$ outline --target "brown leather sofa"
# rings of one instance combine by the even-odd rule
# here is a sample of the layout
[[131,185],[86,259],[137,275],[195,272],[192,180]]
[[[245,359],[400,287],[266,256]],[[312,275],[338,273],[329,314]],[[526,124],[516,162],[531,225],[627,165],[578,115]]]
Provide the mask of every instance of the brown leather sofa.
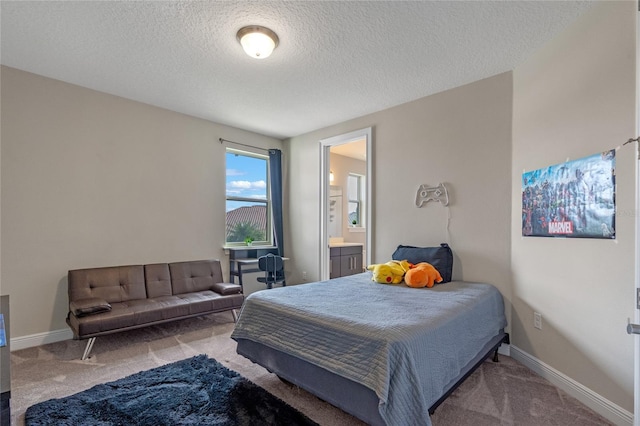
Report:
[[241,285],[224,283],[219,260],[201,260],[184,262],[118,266],[85,269],[69,270],[68,279],[69,312],[67,316],[67,322],[74,334],[74,339],[89,339],[82,358],[84,360],[88,357],[96,337],[118,332],[211,313],[231,310],[237,320],[235,309],[241,308],[244,300]]

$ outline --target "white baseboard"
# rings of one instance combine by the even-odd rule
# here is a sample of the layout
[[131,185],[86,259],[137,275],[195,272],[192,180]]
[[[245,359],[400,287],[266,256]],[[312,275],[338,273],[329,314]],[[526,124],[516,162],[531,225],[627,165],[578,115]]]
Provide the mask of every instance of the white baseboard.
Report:
[[610,401],[543,362],[515,346],[510,346],[511,357],[520,362],[560,389],[578,400],[608,420],[616,425],[623,426],[633,426],[633,413],[626,410]]
[[52,331],[14,338],[10,338],[11,351],[19,350],[65,340],[69,340],[73,338],[73,332],[69,329],[61,329]]
[[504,343],[498,348],[498,352],[500,355],[511,356],[510,351],[510,344],[506,344]]

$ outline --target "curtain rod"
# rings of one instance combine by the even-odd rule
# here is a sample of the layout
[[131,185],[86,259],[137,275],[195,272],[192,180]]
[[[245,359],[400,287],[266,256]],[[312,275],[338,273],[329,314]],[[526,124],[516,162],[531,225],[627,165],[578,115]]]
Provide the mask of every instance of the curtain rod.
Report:
[[219,142],[222,144],[225,142],[247,147],[263,151],[267,152],[270,150],[250,145],[237,142],[221,138],[219,138]]

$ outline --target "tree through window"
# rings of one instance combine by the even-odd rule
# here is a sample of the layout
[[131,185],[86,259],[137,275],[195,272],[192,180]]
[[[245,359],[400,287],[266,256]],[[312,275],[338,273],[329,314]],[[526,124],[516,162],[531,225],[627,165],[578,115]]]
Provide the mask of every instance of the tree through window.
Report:
[[268,156],[227,148],[226,153],[226,245],[243,245],[248,242],[259,245],[272,245],[270,211],[269,174],[269,163]]

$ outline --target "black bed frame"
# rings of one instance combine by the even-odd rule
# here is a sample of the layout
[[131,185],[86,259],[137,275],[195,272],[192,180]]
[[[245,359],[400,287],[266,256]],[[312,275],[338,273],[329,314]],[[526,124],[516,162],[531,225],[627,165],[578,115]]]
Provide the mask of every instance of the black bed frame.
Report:
[[[249,340],[239,339],[237,349],[239,354],[264,367],[284,381],[295,385],[308,391],[323,400],[349,413],[373,426],[386,425],[378,410],[379,400],[375,392],[358,383],[335,374],[325,369],[269,347]],[[501,345],[510,343],[509,334],[501,330],[497,335],[493,337],[446,387],[447,391],[428,409],[429,415],[433,414],[438,406],[442,404],[447,397],[489,357],[493,354],[493,361],[498,363],[498,350]]]

